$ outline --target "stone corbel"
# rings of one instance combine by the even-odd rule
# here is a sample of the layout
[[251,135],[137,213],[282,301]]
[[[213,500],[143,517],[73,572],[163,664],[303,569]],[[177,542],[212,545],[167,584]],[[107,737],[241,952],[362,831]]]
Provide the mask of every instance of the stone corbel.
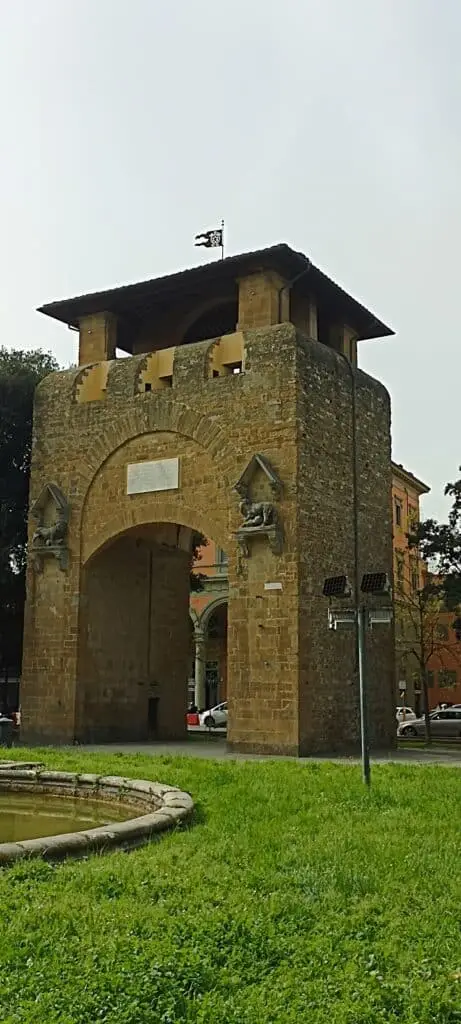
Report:
[[283,535],[280,523],[272,525],[257,527],[241,527],[235,534],[239,546],[242,553],[245,558],[249,558],[251,554],[250,541],[256,536],[263,536],[267,538],[270,549],[274,555],[281,555],[283,546]]
[[58,562],[59,568],[63,571],[67,570],[69,561],[67,548],[55,545],[48,545],[45,547],[35,548],[33,558],[33,565],[36,572],[39,573],[43,572],[44,559],[50,556],[54,557]]

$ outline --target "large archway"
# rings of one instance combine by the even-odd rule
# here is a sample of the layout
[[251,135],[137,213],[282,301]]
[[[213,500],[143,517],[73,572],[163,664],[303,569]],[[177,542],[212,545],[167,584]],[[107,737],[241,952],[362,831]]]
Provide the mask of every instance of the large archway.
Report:
[[191,560],[195,532],[189,527],[170,523],[155,523],[126,530],[98,549],[84,566],[82,575],[76,706],[76,738],[83,742],[135,741],[151,739],[175,739],[185,737],[190,638],[189,600]]

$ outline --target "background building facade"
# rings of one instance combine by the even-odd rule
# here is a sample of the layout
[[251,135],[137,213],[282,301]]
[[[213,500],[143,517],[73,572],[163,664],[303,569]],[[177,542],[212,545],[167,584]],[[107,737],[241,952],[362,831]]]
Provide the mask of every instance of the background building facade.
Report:
[[455,615],[436,606],[422,613],[419,605],[418,592],[430,579],[428,568],[409,547],[408,536],[421,518],[420,498],[429,491],[429,487],[401,465],[393,463],[392,503],[393,521],[396,659],[397,703],[405,703],[416,710],[417,715],[423,712],[424,698],[421,676],[421,666],[416,655],[420,653],[423,645],[430,709],[443,702],[461,703],[461,644],[456,639],[452,626]]
[[211,707],[227,699],[228,589],[228,555],[210,539],[207,545],[200,549],[200,558],[195,564],[194,571],[203,577],[201,591],[191,593],[190,606],[191,632],[189,699],[201,710]]

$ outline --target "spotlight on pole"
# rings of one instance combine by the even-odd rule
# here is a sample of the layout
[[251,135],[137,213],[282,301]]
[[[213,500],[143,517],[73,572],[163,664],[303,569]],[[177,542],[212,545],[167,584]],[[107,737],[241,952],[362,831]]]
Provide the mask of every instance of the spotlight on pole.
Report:
[[374,572],[372,573],[367,573],[362,576],[361,589],[362,593],[367,594],[371,594],[377,597],[381,596],[386,597],[390,595],[391,591],[391,587],[389,579],[385,572]]
[[348,578],[345,574],[340,576],[336,576],[325,579],[323,587],[323,596],[333,598],[350,598],[352,594],[352,588]]
[[380,608],[378,609],[370,609],[368,612],[368,625],[372,630],[374,626],[387,625],[392,623],[393,613],[391,608]]
[[[356,562],[356,587],[352,608],[332,608],[333,599],[352,598],[352,587],[346,574],[325,579],[322,594],[329,599],[328,628],[335,631],[356,628],[358,673],[360,708],[360,719],[363,779],[366,785],[370,786],[370,767],[365,662],[365,633],[367,628],[372,629],[376,626],[388,624],[392,621],[392,607],[379,607],[374,609],[360,600],[358,571]],[[361,593],[376,598],[391,598],[391,587],[388,575],[384,572],[371,572],[363,575],[360,586]]]
[[346,630],[355,628],[356,616],[356,612],[353,610],[332,610],[331,607],[328,611],[328,626],[330,630]]

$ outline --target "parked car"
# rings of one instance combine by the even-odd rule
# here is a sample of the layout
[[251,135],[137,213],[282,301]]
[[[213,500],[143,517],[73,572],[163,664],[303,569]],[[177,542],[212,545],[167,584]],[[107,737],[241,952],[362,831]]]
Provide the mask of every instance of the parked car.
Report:
[[209,728],[222,727],[226,727],[228,717],[227,702],[222,703],[201,713],[199,717],[200,724]]
[[[430,714],[430,720],[431,736],[441,738],[461,738],[461,708],[458,709],[453,707],[448,709],[435,711]],[[402,737],[410,737],[425,736],[425,720],[423,716],[420,718],[416,718],[409,723],[401,722],[398,727],[397,734]]]
[[416,715],[412,708],[408,707],[398,706],[396,709],[396,718],[398,722],[407,721],[416,719]]

